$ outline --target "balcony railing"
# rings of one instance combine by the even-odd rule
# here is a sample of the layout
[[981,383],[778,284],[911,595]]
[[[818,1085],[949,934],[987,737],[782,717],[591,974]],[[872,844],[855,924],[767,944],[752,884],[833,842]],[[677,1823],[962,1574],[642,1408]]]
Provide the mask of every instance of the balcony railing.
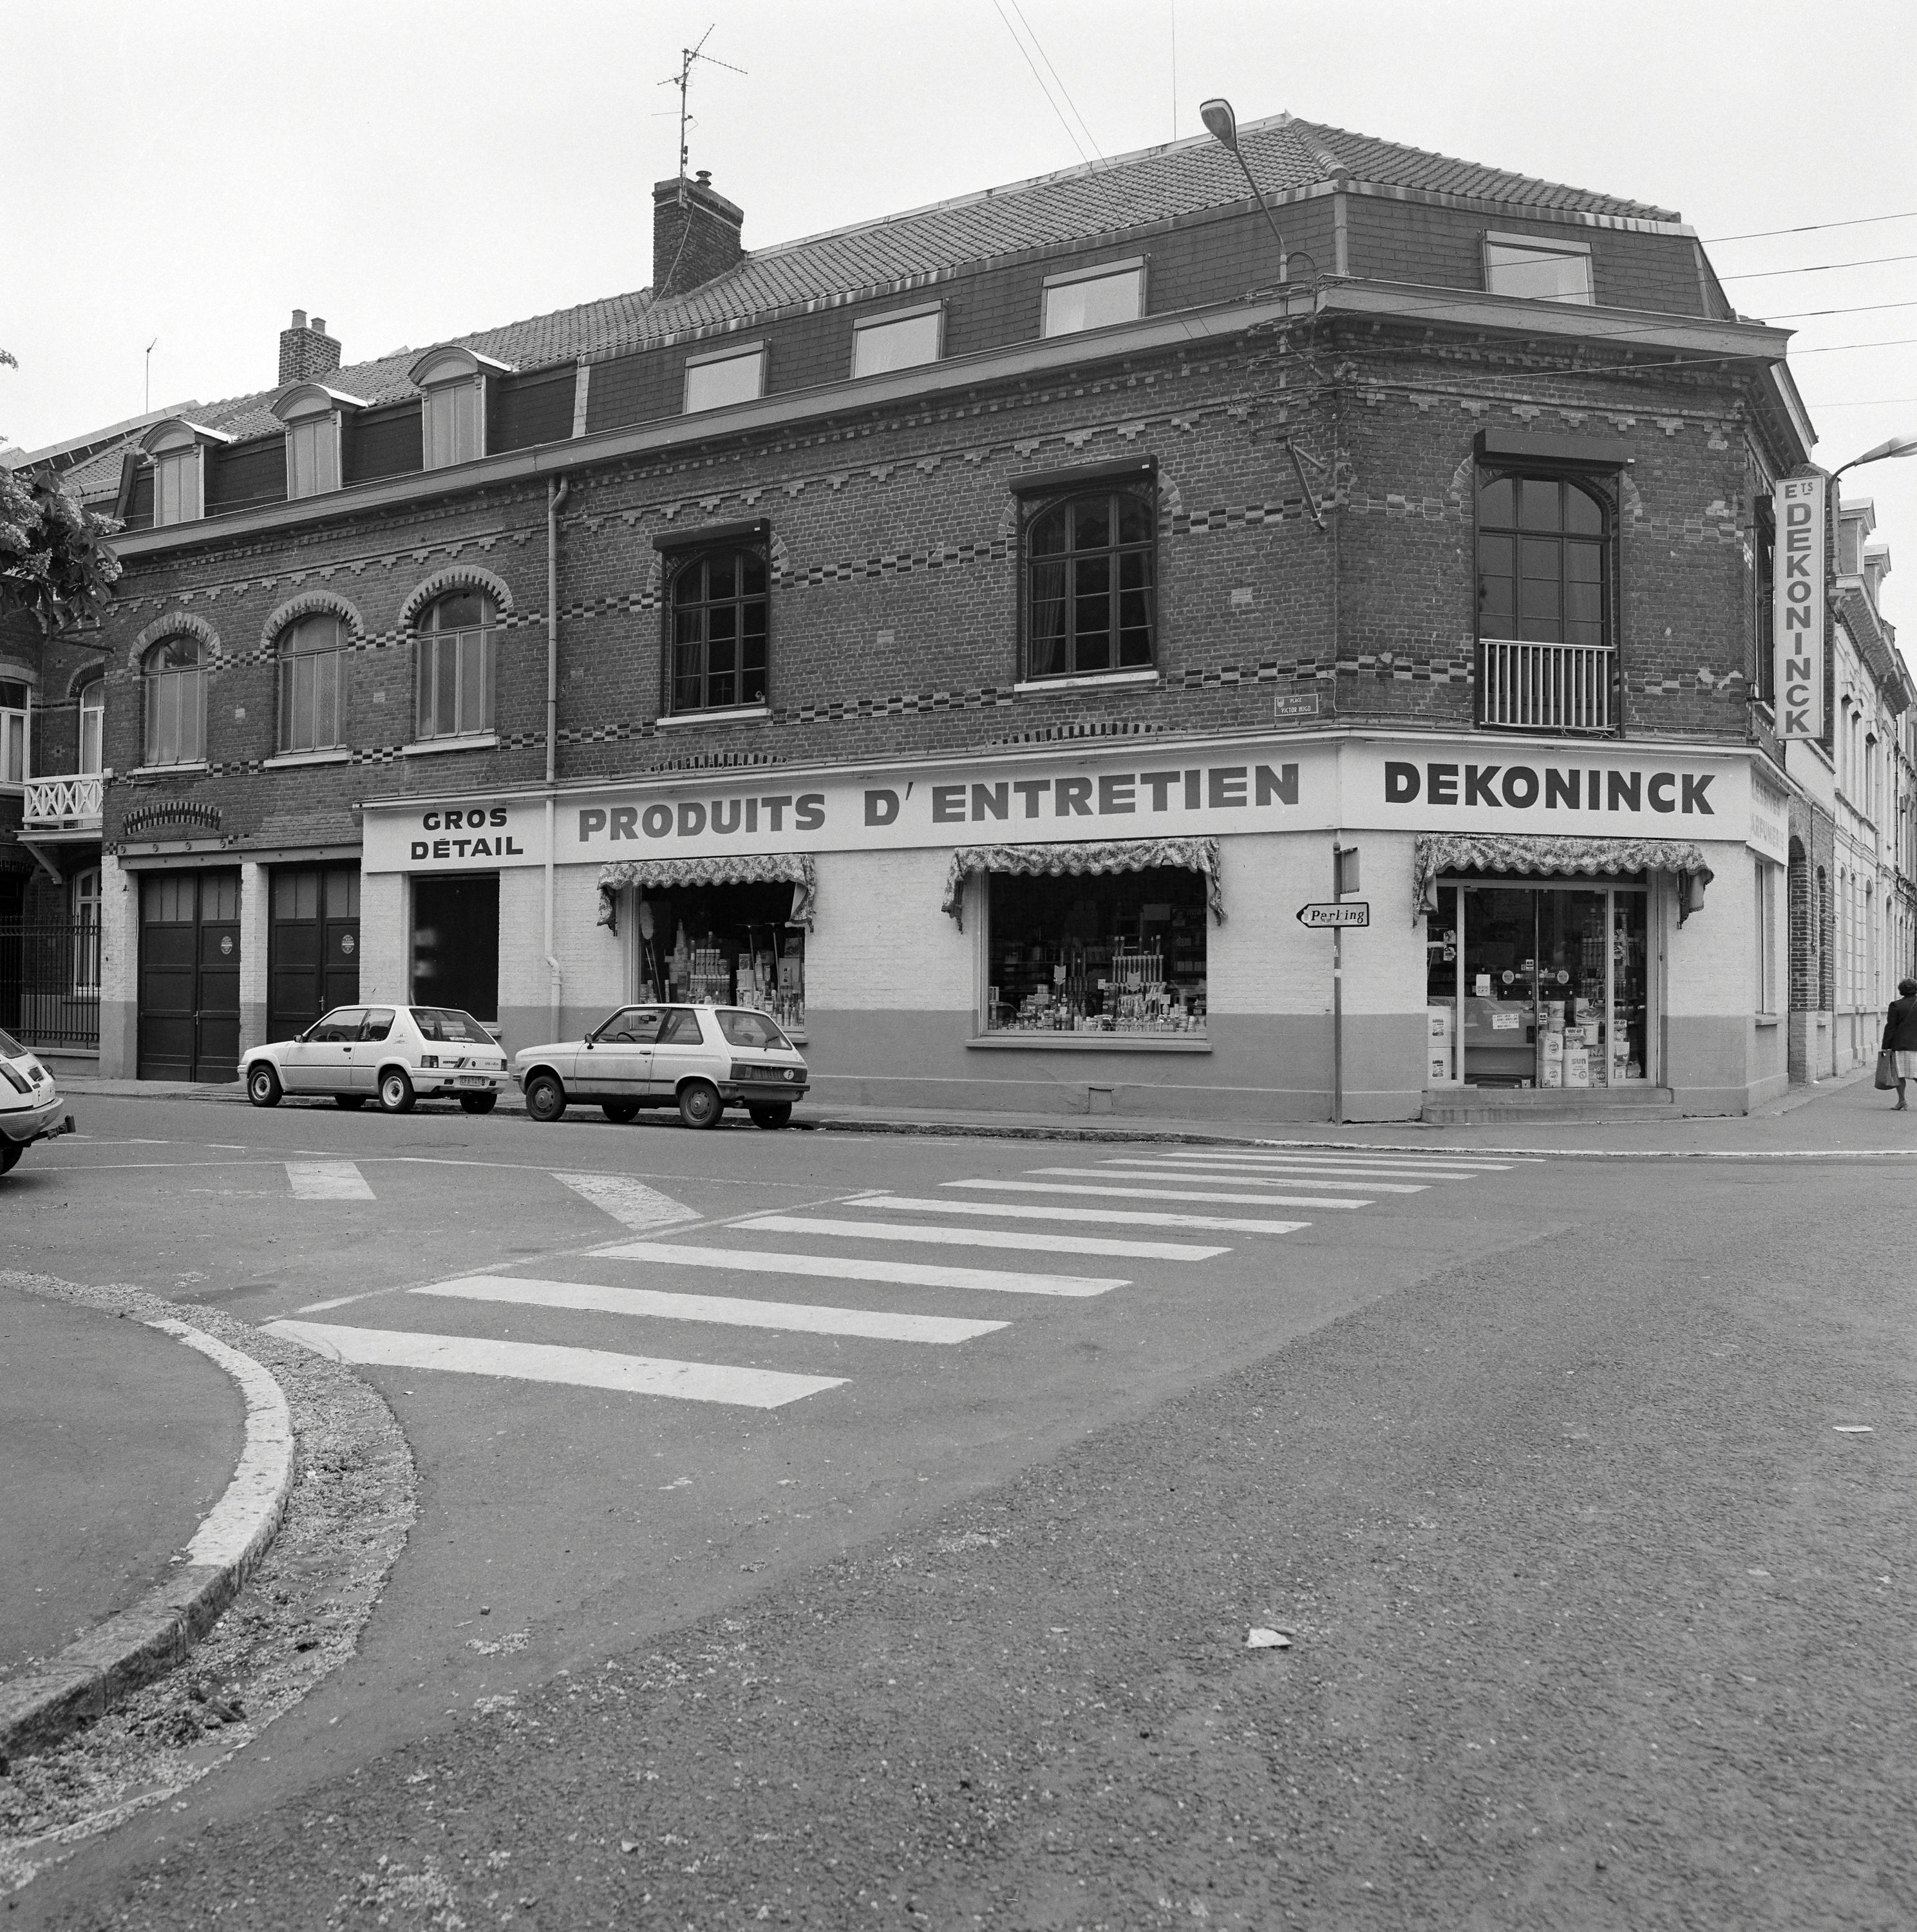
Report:
[[1616,652],[1614,648],[1545,642],[1483,640],[1479,643],[1478,674],[1479,722],[1484,726],[1560,732],[1608,734],[1615,729],[1614,684]]
[[98,774],[33,778],[26,782],[22,829],[28,832],[98,832],[101,824],[103,778]]

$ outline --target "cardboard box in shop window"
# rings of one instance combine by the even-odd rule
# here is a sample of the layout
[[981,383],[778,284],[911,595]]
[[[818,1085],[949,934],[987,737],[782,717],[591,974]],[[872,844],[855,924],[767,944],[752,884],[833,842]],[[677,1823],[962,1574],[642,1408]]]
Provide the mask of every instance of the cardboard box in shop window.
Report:
[[1567,1049],[1564,1055],[1563,1069],[1564,1084],[1567,1088],[1588,1088],[1591,1084],[1591,1064],[1588,1048],[1580,1048]]

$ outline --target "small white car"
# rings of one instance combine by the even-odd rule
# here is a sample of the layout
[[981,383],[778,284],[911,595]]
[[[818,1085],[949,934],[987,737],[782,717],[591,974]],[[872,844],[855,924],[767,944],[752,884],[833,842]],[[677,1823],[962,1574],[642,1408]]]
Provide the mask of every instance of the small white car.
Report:
[[28,1145],[75,1131],[71,1114],[64,1114],[53,1078],[31,1051],[0,1030],[0,1176],[7,1174],[17,1164]]
[[583,1039],[523,1049],[514,1056],[514,1077],[524,1091],[527,1113],[536,1122],[556,1122],[573,1101],[597,1102],[612,1122],[629,1123],[643,1107],[677,1107],[682,1124],[698,1129],[716,1126],[728,1106],[743,1107],[761,1128],[783,1128],[809,1083],[806,1059],[767,1014],[752,1008],[686,1005],[638,1005],[620,1008]]
[[242,1055],[239,1070],[249,1100],[257,1107],[275,1106],[284,1094],[329,1095],[341,1108],[356,1109],[373,1099],[388,1113],[409,1112],[419,1096],[454,1097],[469,1114],[492,1112],[507,1080],[504,1049],[481,1023],[462,1010],[447,1007],[357,1006],[333,1010],[295,1039],[256,1046]]

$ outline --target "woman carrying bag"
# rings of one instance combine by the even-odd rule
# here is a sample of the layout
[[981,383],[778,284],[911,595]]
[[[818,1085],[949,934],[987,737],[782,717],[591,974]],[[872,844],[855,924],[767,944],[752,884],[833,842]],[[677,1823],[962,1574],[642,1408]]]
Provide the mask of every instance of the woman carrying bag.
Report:
[[1917,1078],[1917,981],[1906,978],[1898,983],[1899,998],[1888,1007],[1876,1084],[1880,1089],[1894,1085],[1898,1096],[1894,1111],[1907,1111],[1905,1088],[1906,1081]]

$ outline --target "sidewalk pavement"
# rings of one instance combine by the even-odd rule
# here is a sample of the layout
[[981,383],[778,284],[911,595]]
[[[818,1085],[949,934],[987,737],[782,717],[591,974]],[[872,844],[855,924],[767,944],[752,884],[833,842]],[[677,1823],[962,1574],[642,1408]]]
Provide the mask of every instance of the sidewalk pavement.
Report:
[[[1277,1142],[1304,1144],[1492,1150],[1604,1156],[1706,1154],[1917,1155],[1917,1106],[1900,1115],[1891,1112],[1892,1096],[1874,1090],[1869,1064],[1838,1078],[1796,1089],[1748,1115],[1641,1120],[1627,1112],[1586,1119],[1444,1127],[1414,1121],[1352,1124],[1270,1122],[1250,1119],[897,1108],[840,1105],[814,1096],[799,1106],[794,1126],[853,1132],[1112,1141],[1183,1139],[1212,1143]],[[189,1099],[244,1104],[242,1085],[76,1078],[61,1080],[64,1096]],[[676,1127],[676,1118],[664,1110],[640,1113],[640,1125]],[[502,1112],[524,1111],[520,1096],[509,1087],[499,1103]]]
[[0,1685],[17,1678],[167,1579],[173,1562],[232,1480],[245,1439],[245,1402],[232,1381],[212,1360],[152,1327],[0,1282],[0,1438],[7,1444],[0,1513]]

